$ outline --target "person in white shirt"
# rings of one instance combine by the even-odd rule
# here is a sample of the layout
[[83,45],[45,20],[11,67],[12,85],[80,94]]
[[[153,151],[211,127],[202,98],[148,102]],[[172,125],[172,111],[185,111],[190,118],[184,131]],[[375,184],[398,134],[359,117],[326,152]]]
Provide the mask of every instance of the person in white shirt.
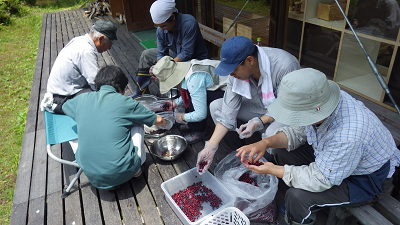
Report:
[[72,39],[60,52],[52,68],[47,85],[47,91],[41,105],[44,108],[48,111],[60,114],[64,114],[62,110],[62,106],[67,100],[72,98],[81,93],[95,90],[94,79],[100,68],[97,61],[98,58],[98,54],[111,49],[112,44],[117,41],[116,31],[117,29],[111,22],[98,20],[93,25],[89,33]]

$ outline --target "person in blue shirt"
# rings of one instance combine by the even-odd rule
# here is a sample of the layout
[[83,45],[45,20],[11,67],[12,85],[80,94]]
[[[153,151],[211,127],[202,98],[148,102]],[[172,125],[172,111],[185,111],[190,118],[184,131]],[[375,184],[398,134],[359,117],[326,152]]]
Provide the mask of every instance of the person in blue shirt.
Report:
[[140,58],[137,79],[137,90],[129,96],[134,97],[144,94],[150,84],[149,93],[157,95],[159,91],[159,88],[156,82],[151,83],[151,75],[149,72],[150,68],[160,59],[165,56],[172,56],[176,62],[185,62],[194,59],[202,60],[207,58],[208,52],[197,21],[192,15],[179,13],[175,6],[175,0],[157,0],[152,5],[150,9],[150,13],[155,26],[157,27],[157,48],[149,49],[143,51]]
[[[285,196],[285,219],[287,224],[313,224],[316,218],[315,212],[325,207],[343,205],[362,202],[373,198],[377,193],[382,193],[384,181],[390,183],[396,167],[400,161],[400,152],[397,148],[390,132],[372,112],[362,103],[340,89],[336,83],[327,79],[324,73],[314,69],[308,68],[294,71],[283,77],[279,89],[279,97],[269,105],[268,110],[274,119],[289,126],[276,129],[275,134],[256,143],[239,148],[236,156],[241,156],[241,161],[251,170],[257,173],[274,175],[281,179],[289,188]],[[276,147],[274,155],[276,164],[267,162],[260,166],[249,165],[248,162],[258,161],[265,154],[266,149],[270,147]]]
[[114,189],[119,185],[141,174],[141,165],[145,162],[146,154],[144,147],[144,132],[143,123],[150,127],[154,124],[158,126],[165,126],[166,122],[162,117],[149,110],[139,103],[131,98],[123,95],[128,82],[128,79],[120,68],[115,66],[107,66],[100,69],[94,80],[96,91],[84,93],[69,100],[64,103],[62,108],[65,113],[76,121],[78,133],[78,146],[75,155],[76,160],[93,186],[100,189]]
[[181,130],[184,134],[185,139],[190,143],[194,143],[204,138],[206,133],[208,104],[214,100],[222,97],[224,93],[223,89],[225,86],[226,77],[217,76],[214,72],[220,61],[216,60],[192,60],[189,62],[176,62],[171,56],[165,56],[160,59],[154,67],[153,72],[160,82],[160,90],[161,94],[168,92],[171,88],[180,85],[180,89],[181,97],[170,103],[169,110],[173,110],[179,105],[184,105],[185,109],[185,113],[175,113],[175,118],[177,123],[186,124],[187,122],[187,126],[181,126]]

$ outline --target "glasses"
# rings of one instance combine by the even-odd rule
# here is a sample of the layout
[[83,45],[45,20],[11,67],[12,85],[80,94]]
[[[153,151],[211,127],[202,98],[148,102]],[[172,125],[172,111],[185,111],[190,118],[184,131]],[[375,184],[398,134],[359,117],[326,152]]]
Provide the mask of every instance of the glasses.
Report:
[[166,24],[159,26],[155,24],[154,25],[156,28],[159,27],[162,29],[167,27],[167,25]]
[[236,70],[239,65],[243,65],[244,64],[244,60],[242,60],[237,66],[234,71]]

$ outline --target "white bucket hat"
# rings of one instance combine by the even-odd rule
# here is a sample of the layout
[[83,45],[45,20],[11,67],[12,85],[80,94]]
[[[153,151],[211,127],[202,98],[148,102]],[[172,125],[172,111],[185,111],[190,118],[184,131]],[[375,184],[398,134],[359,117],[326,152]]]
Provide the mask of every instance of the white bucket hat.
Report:
[[157,0],[151,5],[150,12],[152,19],[154,24],[161,24],[165,22],[171,15],[173,12],[177,12],[179,11],[175,8],[176,2],[175,4],[175,0]]
[[160,93],[163,94],[167,92],[172,88],[179,84],[184,78],[188,72],[191,66],[191,62],[175,62],[172,57],[168,56],[164,56],[164,57],[160,59],[154,67],[152,71],[155,76],[159,79],[160,85]]
[[336,83],[327,79],[324,73],[311,68],[307,68],[294,71],[284,76],[280,85],[277,99],[269,105],[268,110],[272,117],[281,123],[291,126],[304,126],[316,123],[330,116],[337,106],[340,99],[340,88]]

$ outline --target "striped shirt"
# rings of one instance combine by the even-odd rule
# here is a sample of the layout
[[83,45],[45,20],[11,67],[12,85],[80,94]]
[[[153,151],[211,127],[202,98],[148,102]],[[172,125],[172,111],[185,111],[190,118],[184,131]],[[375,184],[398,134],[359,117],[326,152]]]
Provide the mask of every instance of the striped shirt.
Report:
[[393,175],[395,168],[400,163],[400,152],[397,148],[390,132],[372,112],[361,102],[355,99],[345,92],[341,90],[341,98],[337,107],[334,111],[318,128],[311,125],[305,127],[308,143],[314,147],[315,161],[318,168],[332,184],[339,185],[343,180],[351,175],[359,175],[370,174],[381,168],[389,159],[391,166],[388,177]]

